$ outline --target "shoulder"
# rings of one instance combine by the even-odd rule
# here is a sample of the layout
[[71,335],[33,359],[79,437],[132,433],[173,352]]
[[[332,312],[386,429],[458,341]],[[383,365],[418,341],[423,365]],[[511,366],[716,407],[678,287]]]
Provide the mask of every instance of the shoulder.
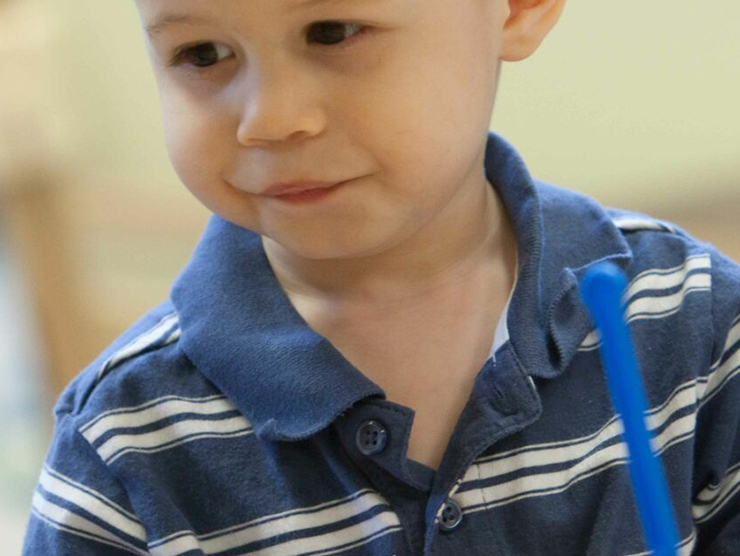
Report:
[[579,238],[592,243],[596,240],[594,236],[589,236],[588,232],[599,228],[617,233],[629,246],[635,268],[679,260],[683,257],[702,256],[711,258],[710,264],[716,263],[718,273],[740,277],[740,266],[725,256],[713,245],[698,239],[676,224],[644,213],[605,206],[587,195],[556,186],[537,180],[537,190],[541,205],[546,233],[558,230],[566,232],[560,236],[573,240]]
[[634,301],[643,300],[632,305],[634,310],[650,305],[650,310],[658,312],[663,306],[668,311],[679,312],[698,327],[702,321],[715,341],[714,357],[719,359],[726,339],[740,319],[740,265],[725,255],[714,245],[697,238],[675,223],[640,212],[604,206],[587,195],[536,180],[537,190],[543,216],[545,239],[558,262],[567,261],[577,263],[598,256],[606,256],[621,244],[621,249],[632,257],[626,271],[630,286],[627,295]]
[[635,288],[638,282],[666,287],[664,296],[673,296],[677,303],[683,303],[688,295],[697,292],[704,292],[703,317],[711,322],[712,333],[716,343],[713,358],[720,358],[722,345],[740,316],[740,265],[725,255],[713,244],[696,237],[674,222],[663,220],[641,213],[606,207],[606,212],[623,235],[631,248],[633,256],[632,287]]
[[615,227],[623,236],[635,232],[662,232],[692,239],[686,232],[676,225],[642,213],[603,206],[599,202],[588,195],[544,182],[535,179],[545,223],[565,225],[569,224],[581,228],[585,225]]
[[179,318],[172,302],[168,299],[145,314],[118,337],[70,382],[57,400],[54,410],[56,417],[68,416],[80,426],[110,412],[131,410],[168,399],[209,399],[221,393],[196,370],[179,346],[180,331]]
[[683,296],[693,291],[706,291],[709,296],[707,309],[716,333],[720,335],[731,328],[740,314],[740,265],[728,257],[715,246],[694,236],[675,223],[640,213],[607,207],[605,211],[626,239],[632,251],[636,277],[632,280],[649,278],[653,281],[662,277],[664,283],[669,276],[680,277],[681,281],[673,285],[675,290],[680,284],[681,289],[673,293]]

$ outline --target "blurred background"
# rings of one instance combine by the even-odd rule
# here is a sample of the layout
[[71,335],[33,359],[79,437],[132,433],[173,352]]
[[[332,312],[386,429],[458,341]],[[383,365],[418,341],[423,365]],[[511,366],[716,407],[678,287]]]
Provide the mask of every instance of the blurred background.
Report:
[[[167,158],[162,135],[158,96],[133,2],[100,2],[96,0],[0,0],[0,385],[0,426],[3,450],[0,454],[0,534],[7,554],[19,553],[34,487],[53,429],[52,405],[65,385],[127,327],[169,295],[170,286],[189,258],[210,214],[180,183]],[[505,65],[491,127],[518,147],[535,177],[591,195],[604,204],[643,212],[675,222],[699,238],[713,243],[733,259],[740,260],[740,36],[740,2],[721,0],[710,5],[656,0],[649,2],[590,2],[570,0],[561,20],[540,51],[524,62]]]

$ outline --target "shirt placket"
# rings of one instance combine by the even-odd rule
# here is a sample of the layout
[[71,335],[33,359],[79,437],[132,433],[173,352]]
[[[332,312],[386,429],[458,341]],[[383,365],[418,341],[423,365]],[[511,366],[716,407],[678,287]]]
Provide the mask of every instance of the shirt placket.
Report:
[[483,498],[482,487],[475,487],[480,494],[471,497],[468,486],[460,484],[470,469],[475,469],[474,460],[497,441],[516,432],[535,420],[540,412],[539,400],[529,379],[508,350],[502,350],[499,366],[489,360],[477,379],[468,403],[463,411],[438,472],[408,459],[406,455],[413,414],[411,409],[383,399],[369,398],[356,404],[335,422],[345,450],[397,513],[405,531],[412,555],[490,554],[496,543],[492,525],[479,504],[473,507],[469,500]]
[[410,409],[383,399],[369,398],[356,403],[352,408],[344,412],[334,423],[344,448],[352,460],[368,479],[372,486],[385,498],[397,514],[402,525],[408,542],[408,554],[415,556],[422,553],[425,528],[425,513],[429,494],[435,473],[430,469],[406,458],[406,449],[410,432],[413,413]]
[[479,555],[502,554],[502,547],[496,534],[499,524],[493,523],[486,506],[484,485],[479,476],[475,460],[499,441],[516,433],[535,421],[541,413],[541,406],[534,385],[516,359],[513,350],[510,345],[499,351],[495,365],[490,359],[477,378],[470,399],[463,412],[434,482],[427,504],[426,517],[425,556],[440,556],[452,554]]

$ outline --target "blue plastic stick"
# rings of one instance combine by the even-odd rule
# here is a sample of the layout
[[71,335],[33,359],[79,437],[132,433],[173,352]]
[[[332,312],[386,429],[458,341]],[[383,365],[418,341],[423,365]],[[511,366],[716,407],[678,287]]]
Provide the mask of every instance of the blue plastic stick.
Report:
[[629,330],[624,318],[622,296],[627,286],[626,279],[621,270],[614,264],[606,262],[595,265],[581,280],[581,294],[601,335],[601,353],[613,404],[620,415],[624,425],[624,435],[629,451],[629,467],[632,485],[648,547],[655,556],[677,556],[678,534],[674,514],[660,461],[652,451],[650,444],[651,433],[647,430],[645,422],[646,398]]

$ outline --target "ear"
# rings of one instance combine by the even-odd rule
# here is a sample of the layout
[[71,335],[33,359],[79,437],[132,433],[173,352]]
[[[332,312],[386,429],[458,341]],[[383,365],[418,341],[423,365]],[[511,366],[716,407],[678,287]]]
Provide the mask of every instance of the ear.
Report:
[[565,0],[508,0],[509,10],[509,15],[504,25],[500,58],[506,61],[518,61],[526,58],[533,54],[547,35],[557,22],[564,7]]

